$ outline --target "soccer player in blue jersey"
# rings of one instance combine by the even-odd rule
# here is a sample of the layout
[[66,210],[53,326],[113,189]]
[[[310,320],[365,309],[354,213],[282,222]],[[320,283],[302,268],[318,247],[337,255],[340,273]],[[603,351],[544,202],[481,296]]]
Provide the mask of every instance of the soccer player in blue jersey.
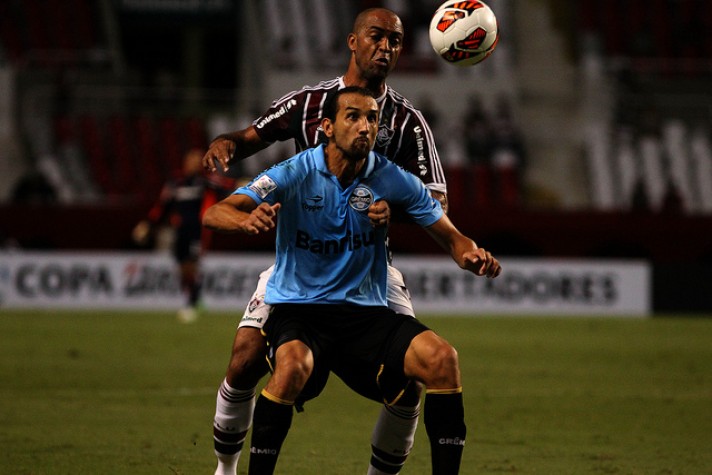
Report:
[[[380,111],[378,132],[374,150],[418,177],[447,211],[447,192],[444,174],[431,129],[421,112],[385,81],[396,65],[403,45],[404,33],[401,21],[393,11],[374,7],[358,14],[346,43],[350,55],[346,74],[286,94],[276,101],[247,128],[218,136],[211,144],[203,159],[204,168],[211,170],[223,169],[262,150],[277,141],[293,140],[299,151],[319,145],[321,138],[320,127],[325,99],[342,87],[355,85],[365,87],[376,95]],[[264,303],[265,288],[271,268],[261,274],[257,287],[245,310],[236,332],[227,371],[218,391],[214,421],[214,446],[218,461],[215,475],[234,475],[244,441],[252,420],[256,385],[267,370],[264,360],[266,345],[260,330],[268,318],[270,306]],[[371,439],[372,453],[367,475],[398,474],[412,447],[420,409],[420,395],[417,385],[411,385],[396,405],[384,406],[375,425]],[[407,289],[398,270],[389,265],[388,290],[388,306],[399,313],[415,316]],[[390,212],[384,201],[371,210],[384,214]]]
[[374,95],[364,88],[343,88],[326,101],[322,126],[329,143],[305,151],[266,171],[231,196],[206,210],[203,225],[216,231],[255,234],[277,227],[276,264],[266,286],[265,300],[273,309],[263,329],[274,353],[274,371],[256,403],[249,474],[272,474],[292,420],[293,406],[317,366],[342,357],[361,362],[372,374],[362,373],[365,386],[376,380],[382,388],[394,381],[416,380],[425,386],[425,425],[431,444],[433,474],[458,474],[466,432],[458,358],[455,349],[416,319],[390,310],[386,304],[388,263],[385,227],[368,210],[382,199],[402,207],[412,220],[422,226],[453,258],[461,268],[482,276],[495,277],[502,271],[496,258],[458,231],[420,180],[372,151],[376,139],[379,110]]

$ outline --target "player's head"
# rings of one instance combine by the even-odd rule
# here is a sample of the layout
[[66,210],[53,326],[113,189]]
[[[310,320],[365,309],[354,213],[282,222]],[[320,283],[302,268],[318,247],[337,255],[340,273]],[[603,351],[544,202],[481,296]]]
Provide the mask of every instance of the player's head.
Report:
[[328,140],[328,148],[337,150],[346,158],[350,160],[359,160],[365,158],[373,148],[378,130],[378,122],[379,108],[373,93],[367,89],[359,87],[347,87],[339,90],[330,96],[325,103],[322,122],[322,127]]
[[383,8],[370,8],[363,11],[356,17],[352,31],[348,36],[347,41],[348,46],[352,53],[352,62],[357,68],[360,74],[367,79],[385,79],[395,66],[399,57],[402,48],[404,31],[400,18],[393,11]]
[[203,168],[202,163],[203,151],[197,148],[193,148],[186,152],[183,158],[183,164],[182,169],[185,176],[197,175],[202,174]]

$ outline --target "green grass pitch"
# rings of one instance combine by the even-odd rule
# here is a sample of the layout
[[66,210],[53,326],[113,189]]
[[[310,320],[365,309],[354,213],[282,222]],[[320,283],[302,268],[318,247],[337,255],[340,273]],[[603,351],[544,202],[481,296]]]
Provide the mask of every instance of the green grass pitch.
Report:
[[[495,317],[422,319],[458,348],[462,368],[468,430],[462,474],[712,474],[712,318],[657,317],[652,319]],[[216,389],[223,376],[234,331],[235,315],[209,312],[192,325],[178,324],[172,312],[49,312],[0,310],[0,474],[213,474],[212,425]],[[278,474],[364,474],[367,468],[370,434],[380,407],[351,393],[333,376],[323,395],[295,417],[278,465]],[[402,475],[429,474],[429,448],[421,420],[414,449]],[[246,473],[245,455],[238,473]]]

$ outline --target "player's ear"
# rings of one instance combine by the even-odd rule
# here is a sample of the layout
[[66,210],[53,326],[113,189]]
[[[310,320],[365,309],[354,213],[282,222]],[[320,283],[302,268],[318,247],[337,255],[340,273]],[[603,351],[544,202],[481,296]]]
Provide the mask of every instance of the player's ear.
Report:
[[325,136],[329,138],[333,136],[333,125],[332,121],[328,118],[323,118],[321,122],[321,127],[325,135]]
[[356,35],[353,33],[349,33],[347,37],[347,43],[348,47],[351,51],[353,54],[356,50]]

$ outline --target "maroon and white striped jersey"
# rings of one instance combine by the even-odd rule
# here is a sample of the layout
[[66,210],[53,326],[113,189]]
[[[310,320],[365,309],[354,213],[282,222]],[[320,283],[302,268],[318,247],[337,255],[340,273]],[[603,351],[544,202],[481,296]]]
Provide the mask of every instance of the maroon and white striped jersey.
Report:
[[[432,132],[420,111],[413,107],[411,103],[400,94],[387,86],[384,94],[377,99],[380,109],[380,124],[374,150],[420,178],[430,190],[446,193],[446,183],[441,162],[436,149]],[[320,123],[322,118],[323,108],[327,95],[344,87],[343,78],[339,77],[334,79],[321,82],[315,86],[306,86],[299,90],[291,92],[273,102],[268,110],[252,123],[261,139],[267,142],[283,141],[294,139],[298,152],[315,146],[322,142]]]

